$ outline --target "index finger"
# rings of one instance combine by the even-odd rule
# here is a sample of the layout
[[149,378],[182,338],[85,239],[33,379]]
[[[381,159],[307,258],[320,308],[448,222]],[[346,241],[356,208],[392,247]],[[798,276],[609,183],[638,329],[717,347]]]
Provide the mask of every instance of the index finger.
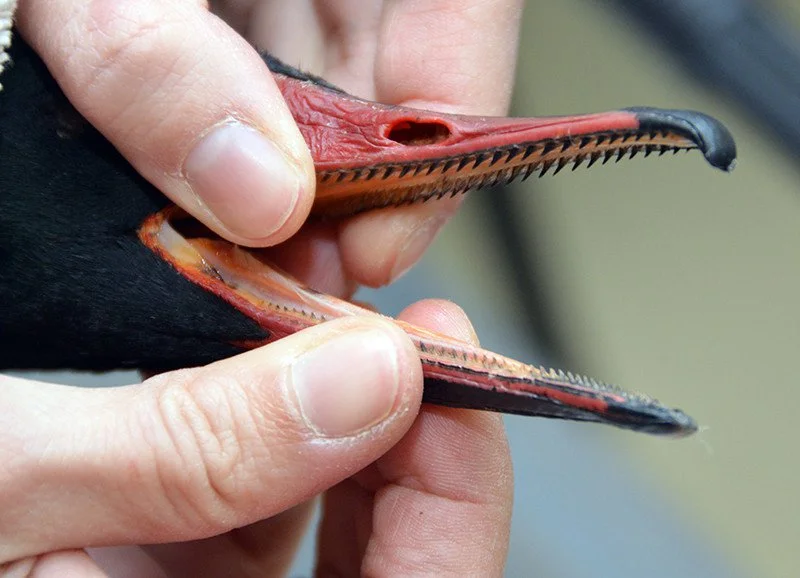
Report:
[[[509,1],[400,0],[386,4],[380,29],[376,58],[376,96],[378,101],[462,114],[503,115],[510,99],[516,57],[519,25],[523,3],[518,0]],[[369,286],[379,286],[394,280],[416,262],[460,204],[461,198],[445,200],[358,215],[344,223],[340,231],[342,260],[347,271],[356,281]]]

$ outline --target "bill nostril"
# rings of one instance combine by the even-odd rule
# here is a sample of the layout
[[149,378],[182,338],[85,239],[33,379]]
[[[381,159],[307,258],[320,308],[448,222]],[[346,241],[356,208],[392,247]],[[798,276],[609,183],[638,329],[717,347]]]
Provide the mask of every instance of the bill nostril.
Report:
[[418,122],[405,120],[397,123],[390,127],[386,135],[388,139],[406,146],[416,146],[437,144],[447,139],[450,135],[450,130],[447,125],[437,122]]

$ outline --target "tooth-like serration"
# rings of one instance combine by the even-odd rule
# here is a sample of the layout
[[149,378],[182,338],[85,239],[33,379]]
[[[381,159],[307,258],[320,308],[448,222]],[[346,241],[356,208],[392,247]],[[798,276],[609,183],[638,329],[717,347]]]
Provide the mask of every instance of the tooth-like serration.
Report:
[[537,369],[541,375],[541,380],[559,382],[569,385],[593,389],[598,392],[614,394],[629,400],[634,400],[640,403],[650,405],[658,404],[657,400],[636,392],[630,392],[623,389],[616,385],[603,382],[587,376],[579,374],[575,374],[559,369],[549,369],[541,366]]
[[[364,193],[343,196],[338,200],[329,202],[325,213],[330,216],[347,215],[370,209],[408,204],[462,194],[473,189],[507,184],[517,179],[525,180],[535,173],[540,177],[548,173],[556,174],[572,162],[572,171],[581,166],[588,168],[600,160],[604,164],[613,159],[617,162],[625,157],[632,158],[641,152],[645,156],[698,148],[695,144],[685,140],[681,142],[669,139],[676,136],[665,132],[633,133],[601,133],[579,137],[566,136],[541,142],[516,144],[496,149],[478,151],[455,157],[432,159],[410,163],[389,163],[377,166],[323,171],[319,173],[319,185],[353,183],[378,182],[375,189],[367,188]],[[421,178],[422,182],[411,181]]]

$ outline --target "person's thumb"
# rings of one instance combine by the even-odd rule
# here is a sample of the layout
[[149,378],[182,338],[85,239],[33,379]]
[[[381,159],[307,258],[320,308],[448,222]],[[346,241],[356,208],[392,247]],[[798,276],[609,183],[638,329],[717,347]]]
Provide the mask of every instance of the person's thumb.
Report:
[[353,317],[322,324],[251,352],[204,367],[162,374],[135,386],[97,390],[34,383],[0,376],[0,548],[0,564],[45,552],[91,546],[183,541],[214,535],[264,519],[304,501],[365,467],[387,451],[409,428],[417,412],[422,392],[421,364],[411,340],[392,322],[378,318]]
[[315,181],[311,156],[270,73],[256,51],[232,29],[206,9],[207,1],[187,0],[165,2],[158,0],[30,0],[21,2],[17,16],[18,27],[44,61],[76,109],[105,135],[142,175],[173,200],[219,234],[236,243],[251,246],[275,245],[291,236],[305,220],[313,200]]

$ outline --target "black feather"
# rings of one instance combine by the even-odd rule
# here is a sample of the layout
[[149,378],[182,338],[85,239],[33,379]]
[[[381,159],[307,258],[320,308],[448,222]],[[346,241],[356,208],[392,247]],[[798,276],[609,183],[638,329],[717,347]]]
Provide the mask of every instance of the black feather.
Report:
[[0,93],[0,368],[45,368],[68,367],[100,370],[121,367],[168,368],[200,364],[231,355],[240,350],[232,342],[265,338],[267,334],[255,322],[188,280],[139,242],[136,232],[143,219],[167,205],[167,199],[137,173],[102,136],[75,113],[39,58],[18,38],[11,51],[12,66],[3,76],[4,89]]

